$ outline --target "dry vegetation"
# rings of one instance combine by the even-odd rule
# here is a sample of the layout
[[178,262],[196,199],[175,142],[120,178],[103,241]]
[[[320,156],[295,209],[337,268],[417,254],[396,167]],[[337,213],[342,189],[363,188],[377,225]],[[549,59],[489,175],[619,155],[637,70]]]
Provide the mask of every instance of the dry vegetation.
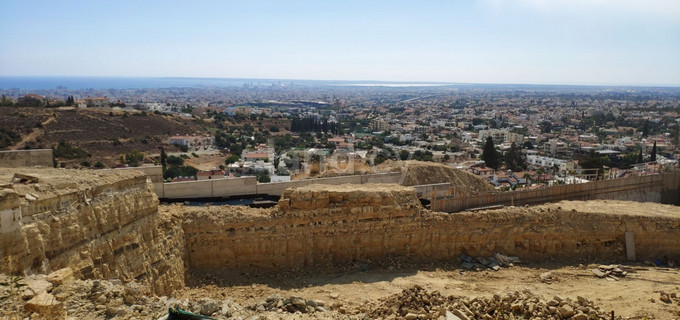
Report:
[[[167,137],[178,134],[196,134],[209,133],[209,124],[197,119],[183,119],[178,116],[138,112],[107,111],[91,109],[64,110],[47,108],[9,107],[0,109],[0,126],[21,134],[22,140],[19,144],[15,144],[11,149],[22,148],[50,148],[62,141],[66,141],[76,147],[83,149],[91,154],[90,159],[76,159],[66,162],[71,165],[76,165],[82,161],[86,160],[93,163],[99,159],[109,165],[117,164],[119,155],[135,150],[142,152],[158,153],[160,146],[167,142]],[[175,151],[175,146],[166,146],[167,151]]]

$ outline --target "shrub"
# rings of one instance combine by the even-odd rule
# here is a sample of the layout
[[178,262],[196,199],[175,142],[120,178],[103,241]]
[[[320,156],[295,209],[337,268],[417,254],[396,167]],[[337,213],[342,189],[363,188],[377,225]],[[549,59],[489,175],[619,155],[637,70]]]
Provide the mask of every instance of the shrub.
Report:
[[90,157],[90,154],[86,150],[70,145],[69,143],[62,140],[59,144],[53,147],[53,151],[54,157],[58,158],[67,159],[76,159]]
[[141,152],[137,151],[131,151],[125,155],[125,163],[131,167],[138,167],[143,160],[144,156]]

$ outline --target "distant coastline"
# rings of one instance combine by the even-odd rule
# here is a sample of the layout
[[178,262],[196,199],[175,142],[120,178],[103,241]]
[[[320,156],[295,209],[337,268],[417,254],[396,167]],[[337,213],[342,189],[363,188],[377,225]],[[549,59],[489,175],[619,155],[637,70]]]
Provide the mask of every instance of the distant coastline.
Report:
[[77,90],[88,89],[111,89],[176,88],[223,87],[234,87],[238,86],[261,87],[310,86],[372,86],[395,87],[421,87],[454,85],[453,83],[435,82],[364,81],[321,80],[261,79],[229,78],[202,78],[180,77],[77,77],[55,76],[0,76],[0,89],[11,89],[16,88],[24,90],[33,90],[56,89],[60,88]]
[[381,81],[331,80],[270,79],[177,77],[87,77],[65,76],[0,76],[0,90],[19,89],[23,91],[38,90],[49,90],[62,89],[66,90],[103,89],[139,89],[225,87],[262,87],[260,88],[299,86],[303,87],[324,86],[349,87],[385,87],[389,88],[420,87],[451,87],[464,88],[477,87],[503,89],[550,89],[565,88],[569,89],[586,88],[592,89],[601,88],[663,88],[680,89],[680,87],[676,86],[596,85],[561,84],[500,84],[433,82],[403,81]]
[[225,87],[242,86],[245,84],[272,86],[272,80],[266,83],[259,80],[243,79],[209,78],[178,78],[146,77],[66,77],[46,76],[42,77],[32,76],[0,76],[0,89],[9,89],[16,88],[26,90],[57,89],[60,88],[77,90],[86,89],[127,89],[158,88],[187,87]]

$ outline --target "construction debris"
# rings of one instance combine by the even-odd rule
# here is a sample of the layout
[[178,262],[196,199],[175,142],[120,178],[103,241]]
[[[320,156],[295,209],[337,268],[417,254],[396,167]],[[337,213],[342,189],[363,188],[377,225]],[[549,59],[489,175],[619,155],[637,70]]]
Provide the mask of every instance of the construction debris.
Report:
[[616,281],[620,278],[624,277],[630,272],[634,270],[632,268],[620,265],[599,265],[598,267],[591,270],[596,277],[601,278],[605,278]]
[[460,259],[462,261],[461,268],[466,269],[473,269],[478,271],[487,268],[497,271],[501,269],[501,267],[512,267],[516,263],[520,263],[520,260],[516,257],[505,256],[505,255],[498,253],[494,254],[496,255],[487,258],[482,256],[476,257],[472,257],[465,254],[461,254]]
[[577,319],[581,320],[611,318],[607,312],[602,310],[592,302],[578,295],[577,299],[556,297],[545,300],[535,295],[530,290],[519,291],[503,294],[499,293],[487,298],[480,297],[472,298],[450,296],[446,297],[436,291],[430,292],[417,285],[406,289],[400,293],[384,298],[375,306],[368,306],[368,317],[374,318],[392,319],[396,318],[409,319],[516,319]]

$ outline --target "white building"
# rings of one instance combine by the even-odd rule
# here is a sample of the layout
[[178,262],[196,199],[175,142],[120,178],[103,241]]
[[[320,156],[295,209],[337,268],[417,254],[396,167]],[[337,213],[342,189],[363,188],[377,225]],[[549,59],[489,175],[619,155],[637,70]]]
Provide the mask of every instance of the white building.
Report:
[[573,170],[574,166],[573,162],[561,159],[536,155],[527,155],[526,159],[528,164],[541,167],[548,168],[553,168],[556,164],[558,167],[560,172],[567,172]]

